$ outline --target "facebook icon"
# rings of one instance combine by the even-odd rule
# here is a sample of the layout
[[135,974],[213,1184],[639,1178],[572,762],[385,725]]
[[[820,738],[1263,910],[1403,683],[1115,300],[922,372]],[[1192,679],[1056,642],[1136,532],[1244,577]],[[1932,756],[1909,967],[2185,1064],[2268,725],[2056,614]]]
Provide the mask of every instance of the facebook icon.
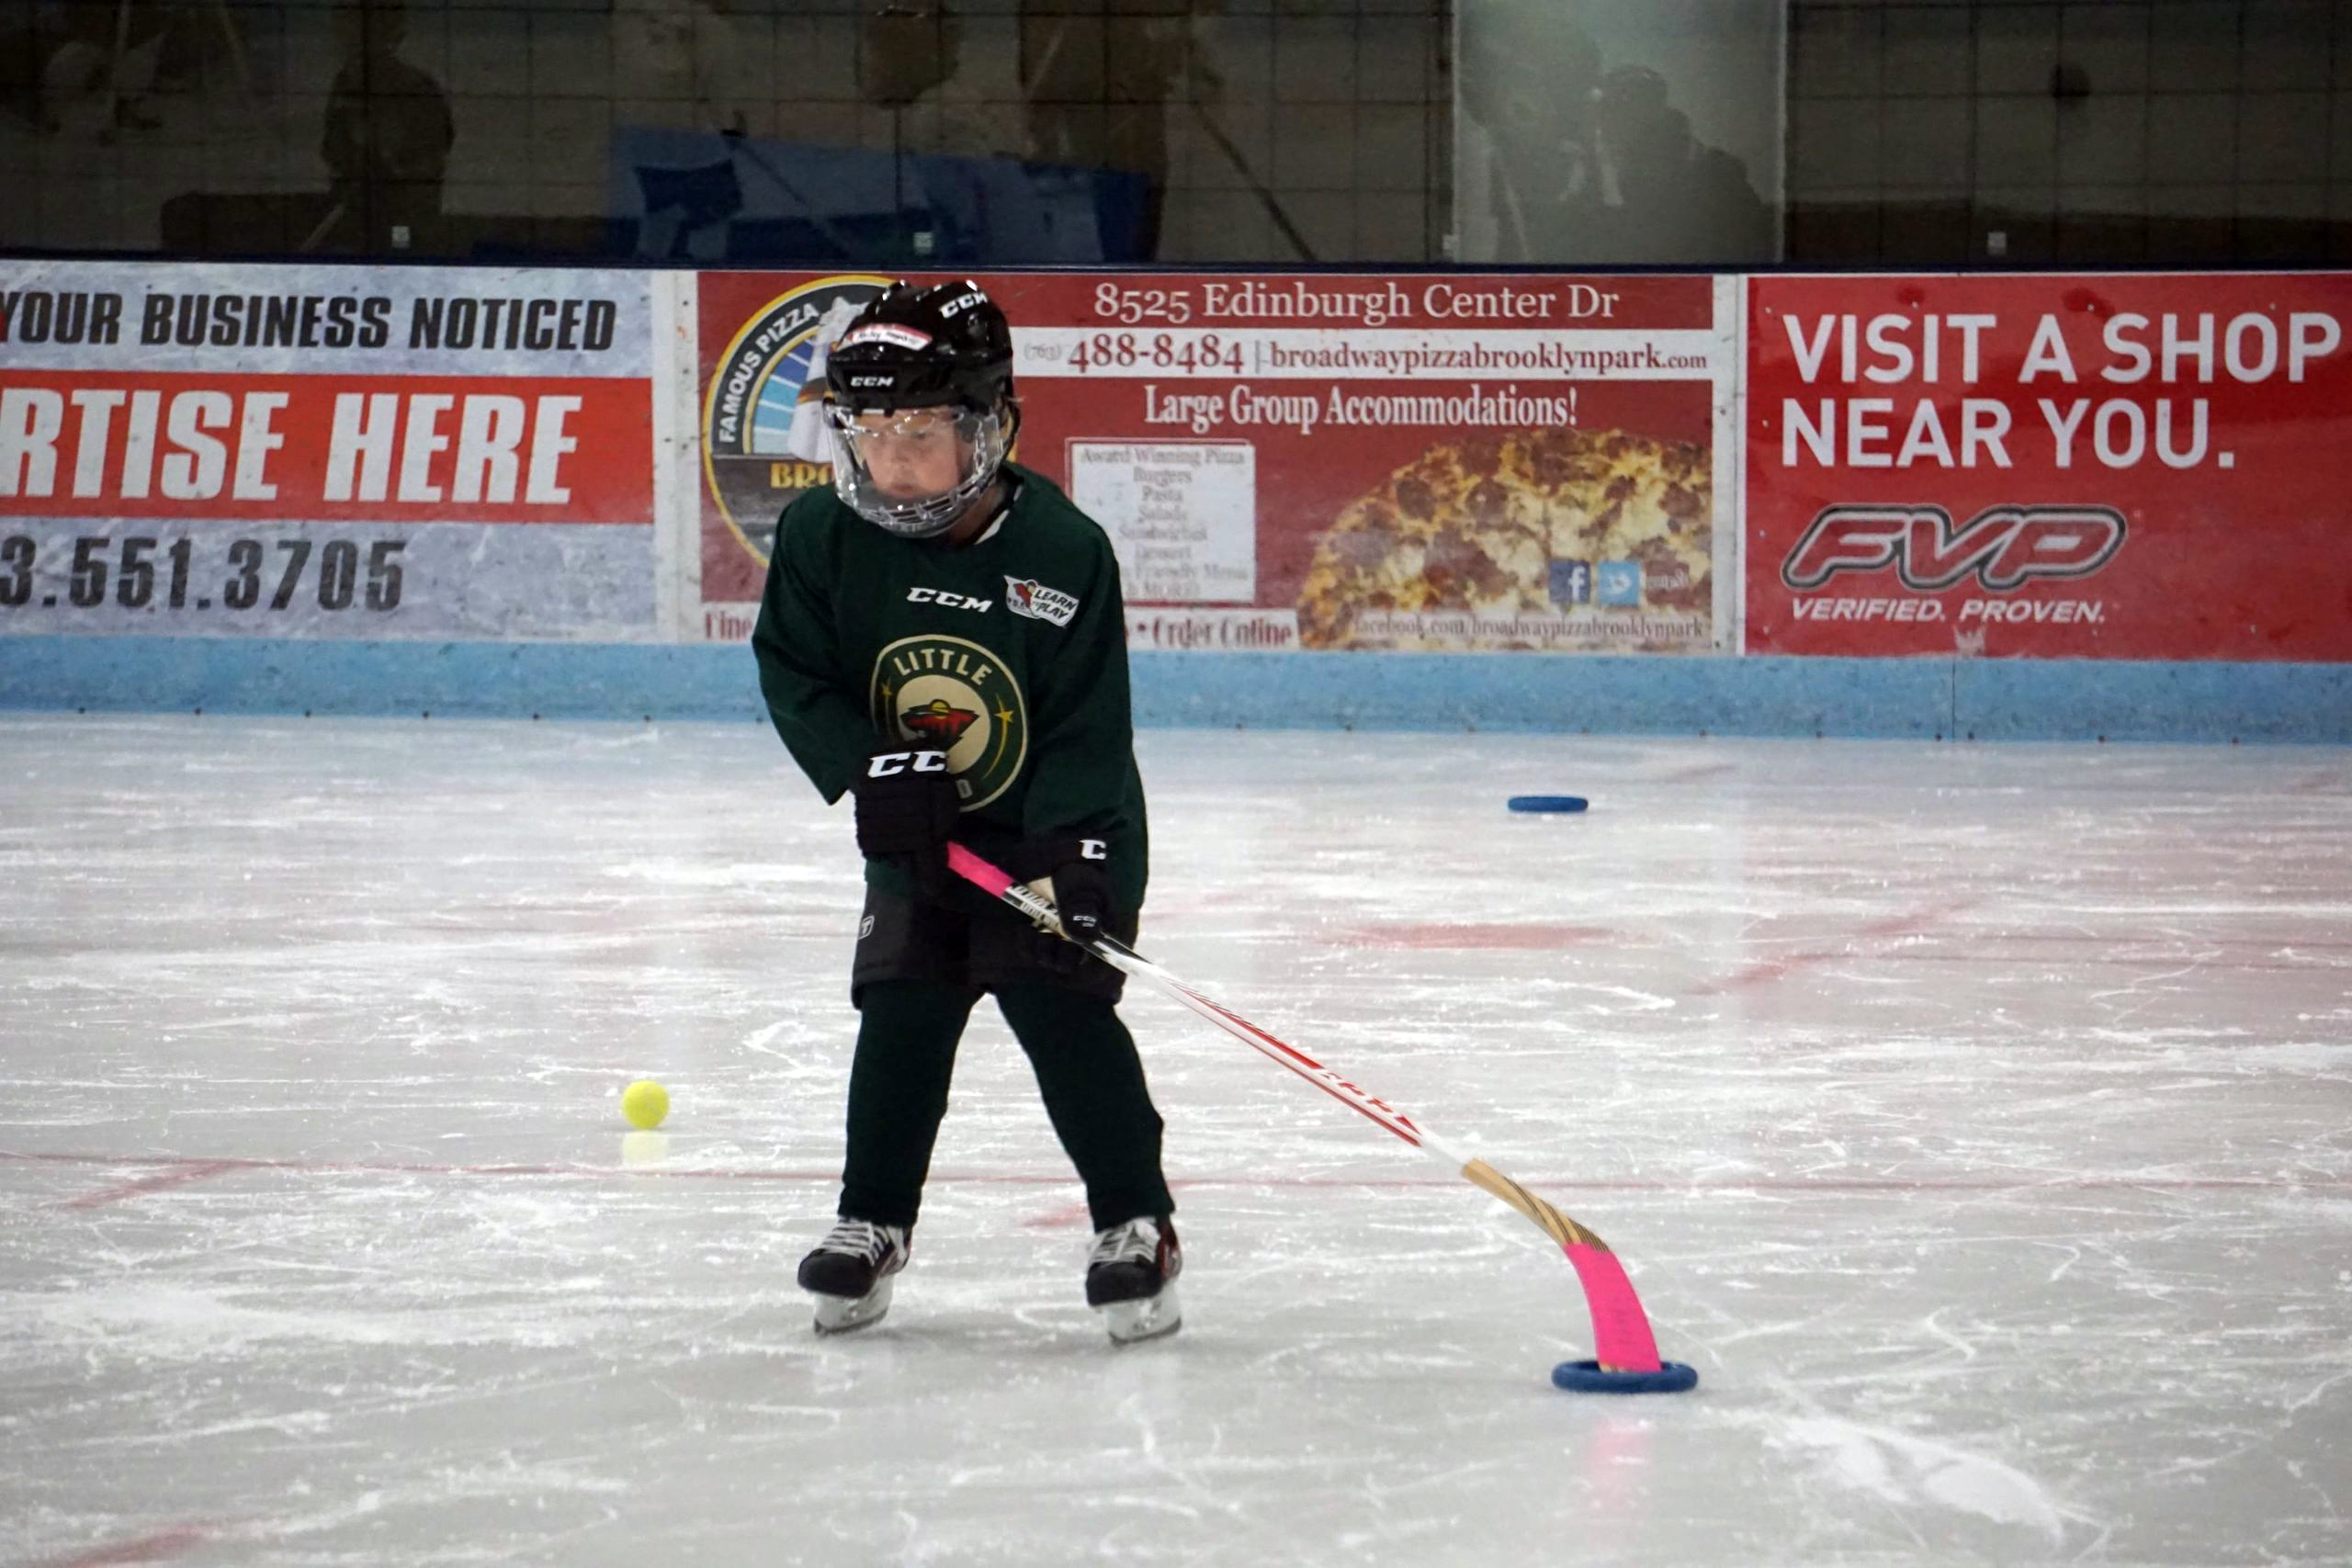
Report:
[[1589,562],[1581,559],[1555,558],[1550,561],[1549,573],[1550,597],[1555,604],[1583,604],[1591,602],[1593,587],[1592,571]]
[[1617,560],[1600,562],[1598,578],[1598,598],[1600,604],[1613,606],[1637,606],[1641,601],[1642,570],[1639,561]]

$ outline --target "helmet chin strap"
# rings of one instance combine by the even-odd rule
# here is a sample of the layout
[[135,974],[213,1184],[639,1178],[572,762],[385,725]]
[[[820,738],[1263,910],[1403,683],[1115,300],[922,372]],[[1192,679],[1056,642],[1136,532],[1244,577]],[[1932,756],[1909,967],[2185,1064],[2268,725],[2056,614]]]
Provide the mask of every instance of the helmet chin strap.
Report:
[[917,539],[933,538],[950,530],[993,479],[998,468],[992,465],[969,476],[952,490],[917,501],[898,502],[844,498],[860,515],[899,536]]

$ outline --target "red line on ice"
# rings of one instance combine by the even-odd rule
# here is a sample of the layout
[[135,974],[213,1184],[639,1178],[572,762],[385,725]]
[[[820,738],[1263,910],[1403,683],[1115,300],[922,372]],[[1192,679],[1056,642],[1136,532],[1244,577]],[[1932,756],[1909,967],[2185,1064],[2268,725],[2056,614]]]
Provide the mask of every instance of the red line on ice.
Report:
[[103,1568],[107,1565],[152,1562],[181,1555],[208,1540],[211,1532],[206,1528],[183,1524],[141,1537],[98,1547],[78,1555],[55,1561],[54,1568]]
[[[1530,1177],[1523,1183],[1532,1189],[1590,1191],[2014,1191],[2023,1190],[2352,1190],[2352,1177],[2183,1178],[2131,1175],[2075,1176],[2022,1173],[1995,1178],[1730,1178],[1702,1179]],[[0,1159],[76,1165],[193,1165],[296,1174],[363,1174],[565,1178],[589,1177],[827,1184],[839,1182],[840,1170],[705,1169],[583,1165],[424,1165],[352,1162],[227,1159],[201,1161],[180,1157],[0,1150]],[[1182,1179],[1170,1184],[1178,1188],[1254,1190],[1431,1189],[1457,1187],[1454,1177],[1283,1177],[1250,1175]],[[1076,1179],[1069,1172],[954,1171],[932,1173],[928,1184],[1021,1187],[1073,1186]]]
[[1431,950],[1502,950],[1544,951],[1617,938],[1621,934],[1602,927],[1566,924],[1462,923],[1430,923],[1367,926],[1351,933],[1346,941],[1352,945]]
[[243,1168],[249,1162],[236,1160],[183,1161],[175,1168],[67,1201],[60,1206],[75,1209],[89,1208],[199,1181],[228,1171]]
[[[1726,979],[1697,987],[1695,994],[1705,995],[1777,981],[1798,970],[1857,957],[1850,948],[1812,950],[1755,964]],[[1850,942],[1875,940],[1893,940],[1923,934],[1938,924],[1974,907],[1982,899],[1971,898],[1888,917],[1859,928],[1847,939]]]

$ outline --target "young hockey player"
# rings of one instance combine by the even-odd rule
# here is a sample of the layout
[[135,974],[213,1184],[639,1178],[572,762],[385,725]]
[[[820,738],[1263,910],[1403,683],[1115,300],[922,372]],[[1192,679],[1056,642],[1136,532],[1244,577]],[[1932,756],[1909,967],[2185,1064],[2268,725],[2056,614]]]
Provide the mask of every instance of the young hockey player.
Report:
[[1181,1321],[1172,1283],[1182,1264],[1160,1157],[1162,1129],[1132,1039],[1114,1010],[1125,977],[1058,934],[1035,930],[946,871],[945,847],[955,840],[1029,881],[1056,903],[1071,935],[1134,938],[1147,877],[1146,809],[1133,747],[1123,597],[1109,539],[1050,482],[1006,459],[1018,428],[1010,330],[1002,313],[975,284],[892,285],[846,325],[825,367],[836,485],[802,495],[780,517],[753,642],[763,692],[782,740],[828,802],[851,793],[867,891],[850,978],[860,1021],[848,1093],[846,1157],[836,1225],[798,1268],[822,1334],[878,1321],[905,1264],[961,1033],[980,994],[989,992],[1032,1064],[1052,1124],[1084,1183],[1095,1233],[1084,1292],[1121,1343],[1171,1332]]

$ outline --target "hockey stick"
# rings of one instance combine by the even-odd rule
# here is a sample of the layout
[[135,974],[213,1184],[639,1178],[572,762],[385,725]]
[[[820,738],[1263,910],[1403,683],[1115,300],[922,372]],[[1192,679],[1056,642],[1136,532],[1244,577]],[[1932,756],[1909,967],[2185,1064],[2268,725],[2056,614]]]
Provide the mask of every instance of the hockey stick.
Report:
[[[1618,1258],[1599,1236],[1480,1158],[1468,1156],[1404,1114],[1305,1054],[1198,992],[1166,970],[1106,934],[1081,944],[1103,962],[1159,989],[1183,1006],[1419,1149],[1423,1149],[1538,1225],[1561,1247],[1577,1273],[1591,1317],[1598,1370],[1602,1375],[1661,1373],[1662,1365],[1648,1318]],[[950,844],[947,861],[955,873],[1032,919],[1059,931],[1059,919],[1052,903],[962,845]]]

